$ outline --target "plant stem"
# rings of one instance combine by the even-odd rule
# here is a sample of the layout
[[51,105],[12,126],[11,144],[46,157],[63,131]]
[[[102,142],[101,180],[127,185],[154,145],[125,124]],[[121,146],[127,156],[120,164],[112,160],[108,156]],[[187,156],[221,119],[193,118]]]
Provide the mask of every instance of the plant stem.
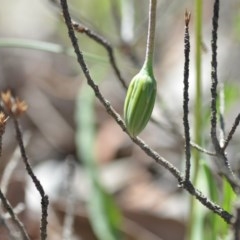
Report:
[[[202,91],[201,72],[202,58],[201,54],[202,42],[202,0],[196,0],[195,3],[195,9],[196,21],[195,30],[196,28],[195,35],[195,56],[196,78],[196,82],[195,105],[195,114],[194,112],[195,120],[195,127],[194,131],[195,139],[196,144],[197,144],[201,145],[202,139],[201,132],[202,134],[202,118],[201,114],[202,110]],[[196,203],[195,198],[191,197],[190,203],[189,218],[188,230],[187,235],[187,239],[190,240],[192,239],[192,235],[194,230],[195,222],[195,213],[196,209],[195,204]],[[195,165],[192,178],[193,177],[192,181],[194,186],[196,184],[198,175],[199,169],[200,154],[199,151],[194,151],[194,167]]]
[[149,3],[149,15],[148,30],[147,43],[145,61],[144,66],[146,66],[148,70],[152,72],[153,55],[154,49],[155,30],[156,20],[156,12],[157,0],[150,0]]

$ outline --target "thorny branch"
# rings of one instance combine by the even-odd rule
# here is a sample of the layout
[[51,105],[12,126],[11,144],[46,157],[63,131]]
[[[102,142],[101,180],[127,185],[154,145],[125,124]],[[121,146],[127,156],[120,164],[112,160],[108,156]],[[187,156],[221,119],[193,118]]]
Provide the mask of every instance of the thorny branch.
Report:
[[[194,196],[205,206],[220,216],[229,224],[232,220],[233,216],[229,213],[216,204],[212,202],[201,193],[200,191],[196,190],[190,181],[186,182],[183,186],[184,179],[181,175],[179,171],[169,162],[152,149],[144,142],[139,138],[132,138],[129,136],[132,140],[135,143],[149,156],[153,158],[156,162],[168,170],[188,192]],[[65,0],[61,0],[61,5],[65,21],[68,31],[69,37],[76,54],[78,62],[87,80],[87,82],[94,92],[99,101],[102,103],[109,115],[111,115],[122,129],[122,130],[128,134],[125,125],[123,121],[119,115],[113,108],[109,102],[104,98],[100,91],[98,86],[92,79],[83,57],[83,55],[79,48],[79,46],[74,31],[72,24],[71,19],[68,8],[67,1]]]

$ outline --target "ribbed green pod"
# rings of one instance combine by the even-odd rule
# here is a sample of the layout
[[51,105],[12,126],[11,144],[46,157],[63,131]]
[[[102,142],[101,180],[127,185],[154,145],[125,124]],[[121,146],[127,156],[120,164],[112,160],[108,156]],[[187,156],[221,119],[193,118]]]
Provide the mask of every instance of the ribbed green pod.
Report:
[[137,75],[135,75],[130,83],[125,100],[124,109],[124,117],[126,125],[128,131],[131,136],[137,136],[145,127],[150,119],[155,102],[156,94],[156,82],[152,72],[147,69],[146,64],[140,71]]
[[147,40],[145,60],[142,68],[138,74],[134,76],[129,86],[125,100],[124,109],[124,117],[127,129],[130,135],[133,137],[137,136],[146,126],[151,116],[154,107],[156,95],[156,81],[154,77],[152,64],[153,60],[154,43],[156,16],[157,0],[149,0],[149,14],[148,35]]

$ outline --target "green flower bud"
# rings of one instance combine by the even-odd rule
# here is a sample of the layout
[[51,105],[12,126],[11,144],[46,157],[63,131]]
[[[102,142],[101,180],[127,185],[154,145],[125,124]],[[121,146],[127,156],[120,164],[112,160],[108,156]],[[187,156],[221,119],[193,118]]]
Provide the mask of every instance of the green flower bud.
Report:
[[153,75],[152,70],[149,71],[147,67],[144,66],[138,74],[134,76],[129,86],[126,97],[124,107],[124,117],[126,125],[128,131],[131,136],[137,136],[145,127],[150,119],[155,102],[156,94],[156,81]]

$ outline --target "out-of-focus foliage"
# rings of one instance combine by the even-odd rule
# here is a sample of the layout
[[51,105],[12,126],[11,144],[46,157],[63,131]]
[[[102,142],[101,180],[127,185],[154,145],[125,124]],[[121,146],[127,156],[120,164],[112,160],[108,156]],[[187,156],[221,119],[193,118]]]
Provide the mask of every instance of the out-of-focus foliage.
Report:
[[[99,170],[94,152],[95,141],[96,135],[96,117],[94,111],[94,105],[95,99],[93,91],[85,83],[81,90],[77,99],[76,108],[76,122],[77,126],[76,139],[76,144],[78,155],[83,162],[88,174],[90,185],[90,194],[88,200],[89,217],[92,224],[94,230],[99,240],[116,240],[120,239],[120,226],[121,228],[120,214],[118,209],[116,206],[112,197],[104,188],[101,181]],[[98,77],[102,75],[99,71],[95,69],[95,73],[98,72]]]

